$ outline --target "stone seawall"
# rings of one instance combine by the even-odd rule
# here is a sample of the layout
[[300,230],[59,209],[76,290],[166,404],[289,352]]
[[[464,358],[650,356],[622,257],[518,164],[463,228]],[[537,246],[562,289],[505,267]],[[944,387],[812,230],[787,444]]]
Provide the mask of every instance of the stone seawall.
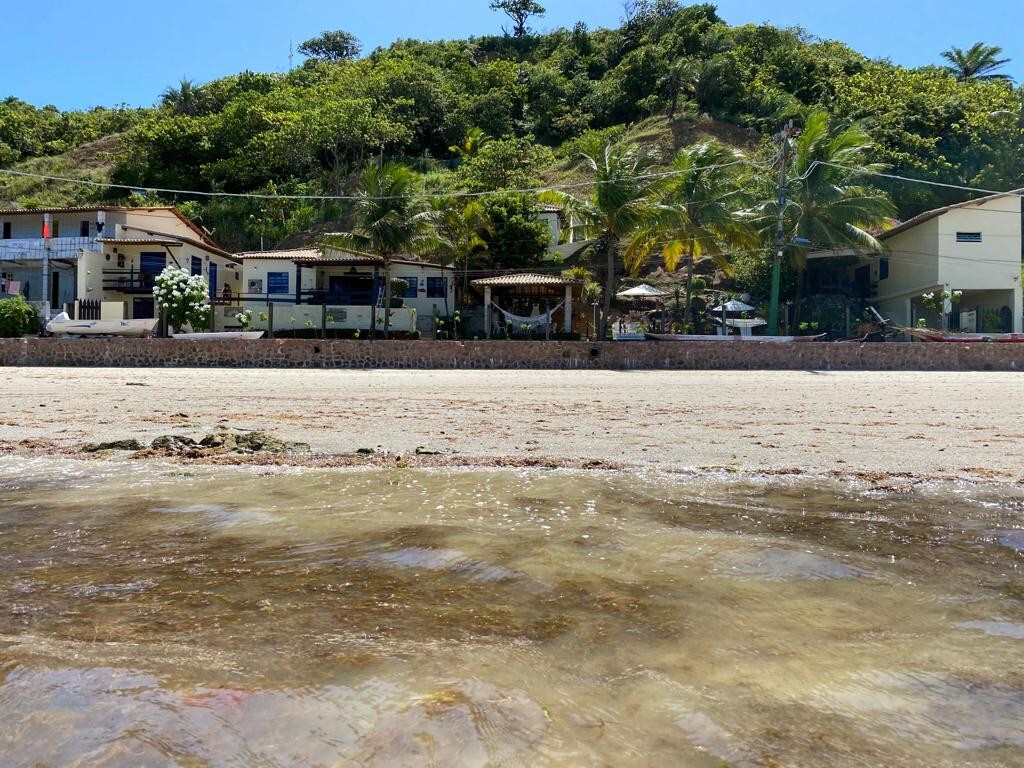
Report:
[[807,370],[1024,371],[1024,344],[888,343],[865,344],[831,343],[783,344],[742,342],[627,342],[605,343],[575,342],[446,341],[284,340],[188,342],[168,339],[68,338],[0,339],[0,366],[302,368],[407,369],[596,369],[631,370]]

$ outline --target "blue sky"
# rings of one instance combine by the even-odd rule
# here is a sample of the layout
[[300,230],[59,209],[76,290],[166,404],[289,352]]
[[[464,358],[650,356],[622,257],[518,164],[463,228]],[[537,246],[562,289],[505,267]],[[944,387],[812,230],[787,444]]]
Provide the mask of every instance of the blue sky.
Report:
[[[95,4],[69,0],[45,0],[38,5],[21,2],[6,4],[3,15],[4,62],[0,67],[0,96],[15,95],[37,105],[52,104],[67,109],[124,103],[136,106],[153,105],[162,89],[184,77],[203,82],[243,70],[286,71],[290,40],[294,45],[327,29],[345,29],[359,36],[367,50],[402,37],[455,38],[499,32],[504,18],[488,10],[488,0],[287,0],[176,0],[170,3],[116,0]],[[887,57],[908,67],[939,62],[939,52],[953,45],[966,47],[978,40],[1002,46],[1013,61],[1007,71],[1019,81],[1024,80],[1024,1],[996,0],[976,4],[941,0],[907,2],[903,0],[845,2],[769,3],[759,0],[720,0],[719,12],[728,23],[769,22],[781,26],[800,25],[818,37],[839,39],[871,57]],[[568,26],[582,19],[591,27],[617,25],[622,15],[622,0],[541,0],[550,13],[535,26],[541,29]]]

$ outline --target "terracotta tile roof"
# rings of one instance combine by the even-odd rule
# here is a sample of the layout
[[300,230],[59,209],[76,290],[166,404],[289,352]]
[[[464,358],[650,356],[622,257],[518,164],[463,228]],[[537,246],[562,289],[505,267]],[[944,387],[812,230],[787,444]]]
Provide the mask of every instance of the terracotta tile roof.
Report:
[[549,275],[530,273],[499,276],[474,280],[471,284],[475,287],[537,286],[559,286],[576,285],[579,281],[565,278],[555,275]]
[[107,244],[144,245],[165,245],[173,247],[181,247],[184,243],[178,239],[168,238],[97,238],[96,242]]
[[[272,260],[291,261],[304,264],[335,265],[360,265],[381,266],[385,263],[382,258],[371,254],[358,253],[329,248],[325,251],[313,248],[267,251],[254,251],[238,253],[237,257],[242,260]],[[396,258],[391,260],[391,264],[409,265],[445,269],[451,269],[435,263],[408,259]]]
[[542,203],[537,205],[539,210],[543,212],[554,213],[562,212],[562,208],[560,206],[551,204]]
[[256,251],[242,252],[235,255],[242,259],[259,259],[280,260],[313,259],[321,257],[321,252],[317,249],[296,249],[265,251]]

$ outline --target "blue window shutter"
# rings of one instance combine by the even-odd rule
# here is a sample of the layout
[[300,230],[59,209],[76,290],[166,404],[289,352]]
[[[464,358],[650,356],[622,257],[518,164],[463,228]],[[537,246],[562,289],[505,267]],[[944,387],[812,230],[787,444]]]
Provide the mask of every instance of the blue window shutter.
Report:
[[267,277],[267,290],[268,294],[289,294],[289,272],[268,272]]

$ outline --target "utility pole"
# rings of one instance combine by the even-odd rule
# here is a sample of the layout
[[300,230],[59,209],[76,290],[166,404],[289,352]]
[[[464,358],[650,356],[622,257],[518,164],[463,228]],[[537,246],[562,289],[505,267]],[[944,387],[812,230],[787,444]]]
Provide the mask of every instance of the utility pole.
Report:
[[787,202],[786,192],[787,174],[787,168],[790,150],[790,140],[794,133],[793,123],[791,120],[776,138],[780,141],[780,169],[778,189],[778,204],[772,275],[772,281],[767,334],[771,336],[778,336],[779,307],[781,275],[781,265],[786,243],[786,238],[784,228],[784,215]]

